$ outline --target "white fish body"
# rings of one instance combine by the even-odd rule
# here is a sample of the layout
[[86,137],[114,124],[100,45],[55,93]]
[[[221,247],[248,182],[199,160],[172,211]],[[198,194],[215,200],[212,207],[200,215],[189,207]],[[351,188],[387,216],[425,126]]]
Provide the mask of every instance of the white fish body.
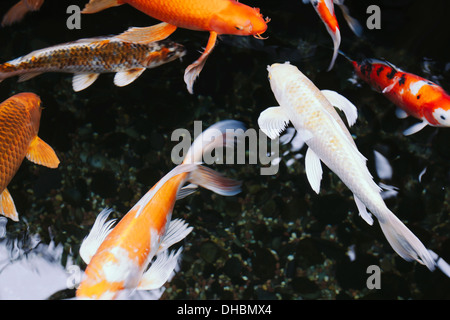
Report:
[[279,107],[272,107],[262,112],[258,120],[259,127],[271,138],[275,139],[283,130],[290,121],[308,146],[305,161],[305,167],[308,180],[315,193],[319,192],[322,175],[321,162],[325,163],[344,183],[354,193],[354,198],[360,214],[365,221],[372,225],[373,220],[367,209],[376,216],[387,239],[396,252],[407,261],[416,260],[426,266],[433,271],[436,263],[420,240],[387,208],[380,194],[381,190],[374,181],[366,165],[366,158],[359,152],[353,139],[345,125],[333,106],[340,108],[346,116],[349,125],[353,125],[357,118],[357,111],[355,106],[348,100],[334,91],[320,90],[302,73],[294,65],[286,64],[274,64],[268,67],[270,84],[276,98],[280,105]]

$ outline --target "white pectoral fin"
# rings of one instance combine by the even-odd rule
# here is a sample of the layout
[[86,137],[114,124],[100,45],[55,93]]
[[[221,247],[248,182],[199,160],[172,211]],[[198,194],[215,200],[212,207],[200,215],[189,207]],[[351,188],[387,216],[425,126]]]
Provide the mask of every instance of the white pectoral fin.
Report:
[[402,109],[398,107],[397,106],[395,113],[397,117],[397,118],[402,119],[404,119],[408,117],[410,115],[407,112]]
[[168,229],[164,235],[160,244],[160,246],[157,251],[160,252],[167,250],[171,246],[176,243],[184,239],[194,228],[189,226],[184,220],[179,219],[175,219],[170,222]]
[[320,190],[320,186],[322,178],[322,174],[323,172],[320,158],[310,149],[312,148],[308,148],[305,158],[305,167],[307,178],[313,190],[318,194]]
[[93,226],[90,232],[87,237],[85,237],[80,247],[79,253],[84,262],[88,264],[97,251],[102,242],[103,242],[112,229],[112,226],[117,219],[114,219],[107,221],[109,215],[112,211],[112,209],[103,209],[97,217]]
[[290,120],[281,107],[277,106],[275,107],[271,107],[263,111],[260,115],[258,119],[258,124],[260,128],[269,138],[274,139],[279,136],[281,132],[285,129]]
[[134,68],[136,69],[131,69],[126,71],[118,72],[116,74],[114,78],[114,84],[119,87],[122,87],[128,85],[137,79],[146,69],[147,68]]
[[354,199],[358,209],[359,213],[359,214],[369,225],[373,225],[373,220],[372,215],[368,212],[366,207],[360,199],[355,195],[354,194]]
[[75,74],[72,81],[73,90],[76,92],[82,91],[94,83],[97,79],[99,75],[98,73],[88,73],[84,74]]
[[403,132],[404,135],[407,136],[418,132],[428,125],[428,123],[426,120],[422,120],[424,121],[415,124],[404,131]]
[[332,105],[343,111],[346,117],[349,126],[351,126],[356,122],[358,115],[356,106],[345,97],[334,91],[330,90],[321,90],[321,92],[327,99]]
[[157,255],[156,260],[152,264],[148,270],[144,273],[138,286],[137,287],[138,290],[152,290],[157,289],[163,286],[169,279],[172,273],[177,266],[179,257],[182,251],[182,247],[176,251],[172,251],[169,255],[168,251],[164,251]]

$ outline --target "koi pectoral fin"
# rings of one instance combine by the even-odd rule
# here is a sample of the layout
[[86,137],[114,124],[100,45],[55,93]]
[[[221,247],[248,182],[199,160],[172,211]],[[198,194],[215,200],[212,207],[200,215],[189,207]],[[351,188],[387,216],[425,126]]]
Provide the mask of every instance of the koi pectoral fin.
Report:
[[152,290],[157,289],[163,286],[169,279],[177,266],[180,255],[182,251],[182,247],[176,251],[177,252],[173,251],[169,254],[167,250],[162,252],[156,256],[156,260],[152,264],[148,270],[144,273],[137,287],[138,290]]
[[148,27],[134,27],[130,28],[121,34],[114,37],[113,38],[119,39],[123,41],[134,43],[138,43],[145,44],[165,39],[173,33],[177,28],[176,26],[164,22]]
[[327,99],[331,104],[339,109],[344,112],[345,115],[349,126],[351,126],[356,122],[358,115],[356,106],[345,97],[334,91],[330,90],[321,90],[321,92]]
[[0,214],[14,221],[19,221],[18,214],[15,207],[13,200],[8,190],[7,191],[6,187],[0,195]]
[[404,135],[407,136],[418,132],[428,125],[428,123],[426,120],[422,120],[424,121],[417,123],[405,130],[403,132]]
[[258,124],[260,128],[269,138],[274,139],[279,136],[282,131],[284,131],[290,120],[281,107],[270,107],[261,113],[258,119]]
[[216,43],[217,38],[218,34],[211,30],[209,39],[206,47],[204,51],[200,57],[193,63],[186,68],[184,76],[184,80],[187,86],[189,93],[193,94],[193,85],[196,79],[199,75],[205,64],[207,59],[211,53]]
[[402,119],[404,119],[408,117],[410,115],[407,112],[402,109],[398,107],[397,106],[395,113],[397,118]]
[[97,217],[91,230],[89,234],[84,239],[80,247],[79,252],[81,257],[86,264],[89,264],[90,260],[94,256],[101,244],[105,239],[112,229],[112,224],[117,220],[114,219],[107,221],[109,215],[112,211],[112,209],[103,209]]
[[88,74],[75,74],[73,77],[72,82],[73,90],[76,92],[82,91],[94,83],[97,79],[99,75],[100,74],[95,73],[92,73]]
[[60,162],[57,156],[54,151],[50,146],[37,136],[31,142],[27,152],[26,157],[31,162],[51,168],[57,168]]

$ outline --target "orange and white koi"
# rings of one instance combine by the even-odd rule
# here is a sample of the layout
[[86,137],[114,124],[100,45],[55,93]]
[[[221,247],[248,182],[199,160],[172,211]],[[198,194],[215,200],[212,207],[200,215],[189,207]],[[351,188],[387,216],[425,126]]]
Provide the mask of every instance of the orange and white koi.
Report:
[[52,148],[37,136],[39,129],[42,108],[40,98],[33,93],[20,93],[11,97],[0,104],[0,208],[0,214],[9,218],[15,221],[19,220],[17,212],[12,198],[7,187],[19,168],[25,157],[32,162],[52,168],[56,168],[59,164],[59,160]]
[[259,126],[271,139],[275,139],[281,133],[290,121],[308,147],[305,158],[305,169],[308,181],[315,192],[319,193],[323,171],[321,161],[335,173],[352,192],[360,215],[368,224],[373,225],[373,219],[371,213],[376,217],[385,236],[392,247],[402,258],[408,261],[415,260],[425,265],[432,271],[435,267],[435,262],[430,253],[422,243],[385,204],[380,193],[382,189],[374,182],[366,164],[366,159],[359,151],[350,133],[334,107],[335,106],[343,111],[349,125],[353,125],[357,119],[357,109],[350,101],[336,92],[328,90],[319,90],[300,70],[288,63],[283,64],[274,64],[268,67],[270,86],[280,106],[269,108],[262,112],[258,120]]
[[28,12],[37,11],[41,8],[45,0],[21,0],[10,8],[3,18],[2,22],[2,26],[8,26],[21,21]]
[[53,72],[74,73],[73,86],[74,91],[80,91],[90,86],[98,77],[100,73],[107,73],[116,72],[114,83],[118,86],[125,86],[133,82],[147,69],[156,67],[182,57],[186,52],[182,45],[166,40],[148,42],[141,37],[147,32],[153,34],[160,26],[146,28],[131,28],[118,36],[82,39],[77,41],[53,46],[48,48],[38,50],[0,65],[0,81],[13,76],[19,76],[19,82],[24,81],[46,72]]
[[[168,253],[168,248],[186,237],[193,229],[180,219],[171,220],[172,212],[175,201],[193,192],[198,185],[225,196],[231,196],[240,192],[240,182],[226,178],[218,173],[200,165],[203,152],[223,146],[231,146],[234,142],[234,137],[230,137],[225,131],[235,129],[243,129],[243,125],[239,121],[227,120],[217,123],[206,130],[195,139],[182,163],[167,174],[135,204],[113,229],[111,229],[113,221],[106,221],[109,211],[101,211],[90,233],[83,242],[80,249],[80,255],[88,265],[85,271],[85,276],[76,293],[77,298],[106,299],[123,298],[125,294],[131,290],[150,290],[159,288],[166,282],[174,269],[181,251]],[[192,182],[184,188],[181,187],[187,182]]]
[[374,89],[382,93],[388,99],[398,107],[396,113],[399,118],[405,118],[410,115],[422,121],[412,126],[404,131],[404,135],[410,135],[419,131],[428,125],[439,127],[450,127],[450,95],[440,86],[426,79],[411,73],[405,72],[387,62],[374,59],[366,59],[361,62],[353,61],[349,59],[359,77],[370,85]]
[[235,0],[121,0],[91,0],[81,13],[94,13],[110,7],[118,6],[126,3],[154,18],[163,21],[167,23],[164,31],[154,35],[153,40],[160,40],[172,34],[178,27],[192,30],[203,31],[208,31],[210,34],[206,48],[200,57],[193,63],[186,68],[184,78],[189,92],[193,94],[193,84],[195,80],[199,75],[208,57],[214,48],[218,35],[224,34],[245,36],[252,35],[261,39],[261,34],[265,32],[267,27],[268,18],[264,19],[258,8],[252,8]]
[[334,51],[331,62],[329,66],[328,71],[330,71],[333,67],[338,54],[338,52],[341,40],[341,36],[338,22],[335,13],[334,8],[334,4],[336,4],[340,7],[346,21],[351,29],[357,36],[361,36],[362,32],[362,28],[357,20],[350,16],[348,8],[344,4],[344,0],[303,0],[304,3],[311,3],[321,19],[325,25],[327,30],[331,37],[333,41],[334,47]]

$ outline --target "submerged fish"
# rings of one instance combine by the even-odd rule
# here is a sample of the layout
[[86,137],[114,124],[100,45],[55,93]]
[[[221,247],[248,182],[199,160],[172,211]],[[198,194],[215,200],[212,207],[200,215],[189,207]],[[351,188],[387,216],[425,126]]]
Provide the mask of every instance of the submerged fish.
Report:
[[303,3],[311,3],[321,19],[325,25],[327,30],[331,37],[333,41],[334,47],[334,51],[331,62],[329,66],[328,71],[329,71],[333,68],[338,52],[341,40],[341,36],[338,22],[335,13],[334,8],[334,4],[336,4],[341,8],[343,15],[352,31],[358,36],[362,36],[362,28],[358,21],[349,15],[349,10],[344,4],[344,0],[303,0]]
[[[168,248],[186,237],[193,229],[180,219],[171,220],[172,212],[176,199],[182,198],[193,192],[198,185],[225,196],[231,196],[240,192],[240,183],[224,177],[218,173],[200,165],[203,153],[209,150],[234,143],[234,139],[227,137],[226,129],[243,129],[242,123],[231,120],[217,123],[206,130],[198,136],[192,145],[182,163],[167,174],[129,211],[115,227],[111,230],[112,221],[106,221],[109,211],[103,211],[98,217],[88,237],[84,240],[80,249],[80,255],[88,265],[85,272],[85,276],[76,293],[78,298],[104,299],[124,298],[126,293],[133,290],[151,290],[159,288],[165,283],[176,266],[181,249],[176,252],[168,253]],[[182,188],[186,182],[192,182],[188,186]],[[210,137],[214,137],[212,143]],[[156,260],[152,261],[156,255]]]
[[435,267],[435,261],[422,243],[388,208],[381,197],[379,186],[374,182],[366,164],[366,159],[359,151],[353,139],[345,125],[333,106],[340,108],[346,116],[349,125],[353,125],[357,118],[357,111],[355,106],[344,97],[333,91],[324,90],[320,91],[310,80],[293,65],[286,64],[274,64],[268,67],[270,85],[275,96],[281,106],[269,108],[262,112],[258,120],[259,127],[271,138],[275,139],[290,121],[308,147],[305,158],[305,168],[308,180],[315,192],[319,193],[322,176],[321,161],[328,166],[344,183],[352,192],[361,217],[369,224],[373,225],[373,219],[367,209],[377,218],[384,234],[395,251],[404,259],[408,261],[415,260],[425,265],[432,271]]
[[16,173],[25,157],[32,162],[52,168],[58,167],[59,161],[53,149],[37,136],[39,129],[42,108],[40,98],[33,93],[21,93],[11,97],[0,104],[0,208],[0,214],[5,216],[15,221],[19,220],[17,212],[12,198],[9,192],[6,188]]
[[346,57],[350,60],[358,76],[376,90],[380,92],[388,99],[397,106],[397,117],[402,118],[412,116],[422,121],[412,126],[404,131],[404,135],[410,135],[419,131],[428,125],[439,127],[450,127],[450,95],[443,88],[432,82],[417,75],[402,71],[391,64],[387,62],[374,59],[366,59],[359,63]]
[[2,26],[8,26],[21,21],[28,12],[35,11],[39,10],[43,4],[45,0],[21,0],[8,10],[8,12],[4,16],[2,22]]
[[200,57],[193,63],[186,68],[184,78],[189,92],[193,94],[193,83],[200,73],[217,40],[217,36],[222,34],[248,36],[252,35],[258,38],[266,31],[268,19],[264,19],[257,8],[253,8],[234,0],[192,0],[188,1],[184,0],[91,0],[81,13],[94,13],[110,7],[118,6],[126,3],[154,18],[165,22],[164,29],[159,33],[154,35],[153,40],[161,40],[173,33],[177,27],[194,30],[211,32],[206,48]]
[[24,81],[46,72],[55,72],[74,73],[73,82],[74,91],[80,91],[90,86],[98,77],[100,73],[107,73],[116,72],[114,80],[115,85],[120,86],[128,85],[141,75],[146,69],[156,67],[181,57],[186,53],[183,46],[167,40],[154,42],[149,42],[141,37],[148,32],[156,32],[154,27],[147,28],[131,28],[120,35],[108,37],[83,39],[73,42],[58,45],[34,51],[22,57],[10,61],[0,65],[0,81],[13,76],[19,76],[19,82]]

